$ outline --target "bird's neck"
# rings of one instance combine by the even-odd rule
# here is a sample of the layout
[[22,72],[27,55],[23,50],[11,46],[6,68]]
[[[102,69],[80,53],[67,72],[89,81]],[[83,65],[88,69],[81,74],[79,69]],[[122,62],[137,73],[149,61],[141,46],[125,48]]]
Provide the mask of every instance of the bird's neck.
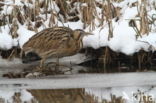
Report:
[[82,42],[83,37],[80,37],[78,41],[79,42],[77,42],[79,47],[77,48],[82,49],[83,47],[83,40]]

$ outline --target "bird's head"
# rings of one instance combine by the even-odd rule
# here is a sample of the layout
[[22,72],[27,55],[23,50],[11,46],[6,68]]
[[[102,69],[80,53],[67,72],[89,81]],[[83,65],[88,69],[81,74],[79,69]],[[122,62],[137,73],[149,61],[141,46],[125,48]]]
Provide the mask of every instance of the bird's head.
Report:
[[89,35],[93,35],[91,33],[87,32],[84,31],[80,29],[75,29],[77,30],[74,30],[73,34],[73,38],[78,44],[80,49],[83,48],[83,37]]
[[86,32],[80,29],[76,29],[75,31],[74,29],[73,37],[75,40],[79,40],[83,38],[85,36],[90,35],[94,35],[92,33]]

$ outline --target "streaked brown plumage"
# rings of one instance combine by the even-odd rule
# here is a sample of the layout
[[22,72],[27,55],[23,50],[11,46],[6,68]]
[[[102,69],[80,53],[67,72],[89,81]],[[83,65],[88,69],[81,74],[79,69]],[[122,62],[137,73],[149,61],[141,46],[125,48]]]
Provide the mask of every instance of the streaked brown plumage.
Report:
[[26,42],[23,46],[23,51],[27,54],[31,52],[33,52],[37,54],[42,58],[40,66],[42,66],[44,62],[47,58],[58,58],[66,56],[70,56],[75,54],[83,47],[82,38],[86,35],[91,33],[87,33],[81,30],[73,30],[67,27],[52,27],[54,28],[49,28],[42,31],[38,33],[31,38],[30,38],[28,42]]

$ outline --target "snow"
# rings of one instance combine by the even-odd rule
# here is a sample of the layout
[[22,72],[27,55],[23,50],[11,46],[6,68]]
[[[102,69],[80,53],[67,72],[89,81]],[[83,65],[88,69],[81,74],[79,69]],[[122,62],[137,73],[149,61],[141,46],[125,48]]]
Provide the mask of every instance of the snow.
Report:
[[30,100],[34,97],[31,95],[32,94],[28,92],[28,91],[24,89],[22,90],[21,91],[21,97],[20,97],[23,102],[32,101]]
[[60,10],[56,3],[57,2],[51,1],[51,4],[49,4],[48,10],[56,10],[54,11],[58,13]]
[[[155,51],[156,45],[156,36],[155,25],[152,25],[151,32],[147,35],[140,37],[136,38],[136,33],[132,26],[130,28],[129,23],[130,19],[135,19],[139,20],[141,18],[135,17],[139,14],[138,13],[137,7],[131,7],[132,2],[133,3],[138,1],[136,0],[125,0],[119,3],[113,3],[115,7],[120,7],[121,9],[120,14],[121,12],[121,16],[120,16],[118,21],[116,22],[113,18],[112,22],[113,28],[113,38],[110,38],[110,40],[108,40],[108,35],[109,30],[108,26],[104,21],[104,26],[98,26],[101,24],[98,18],[99,16],[101,19],[102,13],[102,9],[96,6],[97,16],[93,22],[95,22],[95,29],[91,31],[90,31],[89,26],[86,28],[84,28],[84,23],[80,20],[76,22],[61,22],[61,20],[57,18],[53,19],[55,20],[55,24],[51,24],[54,26],[56,25],[69,27],[73,29],[83,29],[88,32],[93,32],[91,33],[95,35],[86,36],[83,39],[84,48],[89,47],[93,47],[91,48],[97,49],[101,47],[110,47],[113,51],[120,52],[121,52],[127,55],[131,55],[140,50],[151,51],[149,50]],[[35,33],[34,31],[28,30],[26,24],[22,25],[18,24],[19,28],[17,32],[19,35],[19,37],[14,39],[11,36],[9,32],[9,27],[6,25],[1,27],[2,29],[0,35],[0,49],[8,50],[14,46],[18,46],[22,47],[26,41],[27,42]],[[32,2],[32,4],[27,2],[27,1],[23,3],[19,0],[15,1],[15,3],[12,1],[5,0],[4,4],[8,4],[4,6],[2,11],[1,14],[9,14],[12,12],[13,8],[12,4],[19,6],[23,6],[24,4],[29,5],[34,5],[35,1]],[[48,17],[46,20],[46,16],[44,14],[39,14],[39,16],[43,18],[43,24],[39,29],[38,27],[38,32],[44,29],[44,28],[48,28],[51,21],[50,19],[51,15],[49,13],[47,16]],[[50,5],[49,3],[48,10],[52,11],[61,17],[62,15],[58,14],[60,10],[59,8],[53,0]],[[155,12],[154,8],[152,5],[149,12],[148,10],[148,15],[151,16],[149,17],[154,16]],[[96,1],[101,3],[104,1],[100,0]],[[36,22],[32,22],[33,26]],[[87,5],[84,3],[80,4],[83,5]],[[80,5],[77,5],[77,8],[79,8]],[[42,8],[39,10],[44,11]],[[22,9],[20,13],[23,13]],[[81,14],[78,16],[82,16]],[[150,48],[152,45],[152,49]],[[150,2],[151,3],[155,1]],[[138,21],[137,24],[139,24]]]
[[0,13],[5,14],[11,14],[13,9],[13,7],[5,5],[3,8],[3,11]]
[[[95,35],[88,36],[83,38],[84,47],[92,47],[95,49],[102,47],[106,47],[106,46],[110,47],[113,51],[120,52],[121,52],[127,55],[131,55],[136,52],[137,52],[142,49],[146,51],[150,51],[151,50],[150,45],[151,46],[154,48],[152,50],[155,50],[156,46],[156,37],[155,39],[156,32],[151,33],[150,32],[148,36],[143,36],[142,38],[140,37],[137,41],[136,34],[136,33],[132,26],[131,28],[129,25],[129,21],[132,19],[135,19],[138,12],[137,7],[127,7],[126,4],[131,3],[137,2],[135,1],[137,0],[133,0],[127,1],[126,0],[117,5],[115,3],[115,5],[119,7],[123,7],[121,11],[122,15],[122,17],[118,22],[112,21],[113,27],[113,39],[112,37],[109,41],[108,38],[108,32],[109,30],[107,26],[106,26],[102,28],[97,28],[91,32]],[[153,14],[153,11],[151,11],[150,15]],[[88,31],[88,29],[85,30]]]
[[3,90],[5,91],[0,90],[0,98],[5,98],[5,100],[11,103],[12,103],[12,97],[14,94],[14,92],[7,90]]
[[[123,103],[139,103],[139,99],[142,99],[144,95],[145,96],[151,96],[152,101],[153,100],[156,100],[156,88],[152,88],[151,86],[143,86],[141,87],[133,86],[131,87],[116,87],[110,88],[112,87],[108,88],[85,88],[85,92],[91,95],[93,95],[98,98],[99,102],[102,102],[103,99],[105,99],[109,101],[111,101],[111,95],[115,95],[117,97],[122,97],[126,102]],[[138,98],[138,99],[135,97],[137,94]],[[149,99],[148,97],[147,99]]]
[[129,20],[134,18],[138,13],[138,10],[137,9],[139,8],[135,7],[129,8],[129,7],[124,11],[123,16],[123,17],[126,21],[126,18],[128,20],[129,18]]
[[30,102],[33,97],[27,90],[23,89],[22,90],[18,89],[2,89],[4,90],[0,90],[0,98],[4,99],[6,101],[3,103],[13,103],[13,97],[15,93],[21,93],[20,100],[21,98],[22,103],[26,102]]
[[[140,93],[140,92],[144,93],[145,96],[148,95],[152,96],[153,99],[156,99],[156,86],[155,88],[156,82],[156,77],[155,72],[142,72],[140,73],[120,73],[114,74],[116,73],[104,74],[83,74],[63,75],[55,75],[42,78],[36,78],[30,79],[26,78],[14,79],[8,79],[6,78],[0,79],[0,97],[5,98],[3,99],[11,101],[12,99],[11,97],[16,93],[21,93],[20,99],[24,102],[25,101],[30,101],[33,97],[29,91],[26,90],[29,89],[36,89],[51,89],[49,90],[56,89],[66,89],[73,88],[71,89],[78,88],[84,88],[85,92],[85,93],[98,97],[98,100],[104,99],[111,100],[110,94],[116,95],[116,97],[120,97],[121,95],[125,100],[126,98],[126,103],[139,103],[137,102],[132,102],[133,98],[131,98],[135,95]],[[13,85],[15,84],[21,84],[21,86]],[[69,83],[66,82],[68,81]]]
[[18,30],[17,32],[19,35],[18,39],[19,41],[19,47],[20,45],[21,49],[25,42],[26,43],[29,39],[30,38],[36,33],[33,31],[27,30],[26,27],[21,25]]
[[[138,101],[143,100],[143,98],[149,101],[155,101],[156,99],[156,88],[151,86],[133,86],[131,87],[117,87],[101,88],[84,88],[86,94],[88,95],[88,94],[92,96],[97,99],[99,103],[101,103],[103,99],[104,100],[111,101],[111,95],[115,95],[118,99],[118,97],[122,97],[123,100],[124,98],[124,103],[141,103]],[[5,101],[5,103],[13,103],[13,97],[15,93],[21,93],[20,98],[22,102],[22,103],[27,102],[29,103],[31,100],[35,99],[29,91],[25,89],[19,89],[9,88],[8,90],[6,89],[0,90],[0,98],[4,99]],[[51,88],[50,90],[52,90]],[[44,94],[44,91],[43,92]]]
[[[101,30],[100,28],[99,28],[94,31],[93,32],[94,35],[89,35],[91,36],[84,37],[83,41],[84,43],[84,47],[94,47],[92,48],[96,49],[100,47],[108,46],[109,47],[113,50],[117,52],[121,52],[127,54],[127,55],[131,55],[136,52],[137,52],[141,49],[145,49],[143,50],[147,51],[150,45],[149,44],[144,42],[138,41],[136,39],[136,34],[133,28],[128,26],[128,22],[125,21],[127,20],[124,20],[118,23],[113,22],[114,26],[113,35],[114,33],[113,39],[112,37],[109,41],[108,38],[108,28],[105,28]],[[155,36],[150,36],[152,37],[150,38],[145,39],[147,40],[144,40],[144,38],[141,39],[142,41],[147,41],[148,43],[148,39],[150,41],[153,40],[153,43],[155,40],[155,38],[151,39],[151,38]],[[154,46],[154,44],[150,44]],[[154,35],[156,33],[152,34]]]
[[59,21],[58,26],[64,26],[74,29],[72,30],[79,29],[83,29],[83,25],[82,21],[79,20],[78,22],[68,22],[63,24],[60,22]]
[[1,27],[0,30],[0,49],[6,50],[10,49],[14,46],[17,46],[17,39],[13,39],[9,33],[9,27],[7,26],[3,26],[5,27]]

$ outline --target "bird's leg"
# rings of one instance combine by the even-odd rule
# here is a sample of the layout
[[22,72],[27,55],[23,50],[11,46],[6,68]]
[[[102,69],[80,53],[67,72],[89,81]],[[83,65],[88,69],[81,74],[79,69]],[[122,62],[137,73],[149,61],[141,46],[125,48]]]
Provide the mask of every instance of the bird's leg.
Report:
[[57,63],[59,66],[59,58],[57,56]]
[[[55,72],[60,72],[59,68],[60,70],[60,66],[69,68],[69,70],[65,71],[65,72],[73,70],[72,69],[72,68],[66,65],[60,64],[59,62],[59,58],[57,58],[55,70]],[[62,71],[61,70],[61,72],[62,72]]]
[[69,70],[63,71],[65,72],[71,71],[72,69],[73,68],[66,65],[60,64],[59,59],[58,57],[57,57],[55,62],[50,62],[45,65],[48,67],[48,65],[54,64],[54,68],[53,69],[55,73],[63,73],[64,72],[59,69],[61,68],[60,67],[62,68],[63,67],[69,68]]
[[39,70],[42,71],[43,71],[44,67],[45,58],[42,58],[42,60],[40,62]]
[[59,58],[57,57],[56,63],[55,72],[58,72],[59,70]]

